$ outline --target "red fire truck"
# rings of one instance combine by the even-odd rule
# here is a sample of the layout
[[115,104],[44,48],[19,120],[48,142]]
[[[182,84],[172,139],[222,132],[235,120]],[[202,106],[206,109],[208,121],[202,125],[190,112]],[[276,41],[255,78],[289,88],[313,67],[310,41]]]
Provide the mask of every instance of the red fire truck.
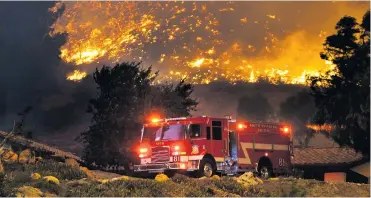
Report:
[[268,178],[273,174],[286,173],[291,170],[291,158],[293,155],[291,128],[289,124],[259,123],[240,120],[233,120],[229,117],[223,118],[203,116],[201,117],[186,117],[162,119],[158,119],[154,118],[150,123],[144,124],[141,135],[141,142],[137,150],[140,160],[140,164],[134,166],[134,172],[146,172],[153,173],[158,172],[195,171],[200,176],[210,177],[217,172],[224,174],[232,175],[248,171],[252,171],[257,173],[264,178]]

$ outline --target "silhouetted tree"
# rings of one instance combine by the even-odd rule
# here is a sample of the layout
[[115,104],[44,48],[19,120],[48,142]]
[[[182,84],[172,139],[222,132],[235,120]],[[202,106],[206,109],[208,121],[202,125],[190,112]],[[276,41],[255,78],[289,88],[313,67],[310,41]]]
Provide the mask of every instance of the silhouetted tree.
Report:
[[170,117],[189,116],[192,110],[194,111],[198,103],[195,99],[191,98],[191,95],[194,90],[193,84],[186,83],[183,78],[178,84],[174,86],[174,85],[169,83],[165,83],[160,85],[152,86],[150,94],[146,97],[146,109],[149,110],[156,109],[157,111],[161,111],[160,114],[166,117]]
[[242,118],[247,119],[253,121],[267,121],[268,118],[272,115],[273,111],[271,106],[269,103],[268,99],[261,94],[260,93],[250,96],[244,96],[239,99],[237,110],[238,115]]
[[321,53],[321,58],[333,62],[336,66],[336,72],[308,79],[311,84],[312,96],[314,96],[316,108],[315,122],[319,124],[331,124],[336,127],[332,133],[333,139],[341,145],[349,146],[369,156],[370,148],[370,12],[368,11],[364,16],[361,24],[358,24],[355,18],[348,16],[343,17],[336,25],[337,33],[328,37],[324,44],[324,52]]
[[151,67],[147,69],[140,68],[141,63],[132,62],[128,63],[117,64],[114,68],[106,66],[96,70],[93,75],[95,81],[98,87],[98,93],[97,97],[91,100],[89,105],[88,112],[93,113],[92,124],[87,131],[82,133],[80,139],[85,144],[84,155],[84,159],[89,163],[94,163],[98,165],[115,165],[122,164],[127,167],[129,162],[135,158],[134,153],[130,150],[132,146],[140,136],[140,131],[143,122],[150,112],[154,109],[170,114],[187,116],[190,112],[198,103],[189,97],[193,90],[193,86],[182,81],[178,85],[174,87],[170,85],[161,85],[155,86],[151,85],[157,76],[157,73],[152,73]]
[[24,136],[28,138],[32,138],[32,132],[25,132],[24,130],[25,124],[25,120],[27,115],[32,109],[32,107],[30,106],[28,106],[24,108],[22,112],[20,112],[17,114],[20,118],[20,120],[15,123],[14,132],[15,135],[19,135]]
[[288,98],[280,104],[280,116],[284,119],[290,122],[293,126],[295,136],[299,143],[302,147],[306,147],[311,137],[313,137],[313,130],[306,126],[310,123],[312,117],[315,112],[315,106],[314,101],[310,94],[307,90],[303,90],[295,95]]

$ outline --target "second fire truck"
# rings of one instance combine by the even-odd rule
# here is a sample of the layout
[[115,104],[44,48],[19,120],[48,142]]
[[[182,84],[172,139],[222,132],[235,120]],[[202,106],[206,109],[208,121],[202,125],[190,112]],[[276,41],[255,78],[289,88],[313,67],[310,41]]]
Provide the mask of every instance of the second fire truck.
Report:
[[161,119],[153,118],[151,122],[144,125],[141,135],[141,142],[137,150],[140,160],[140,164],[134,166],[134,171],[139,172],[160,172],[191,171],[195,172],[200,176],[210,177],[217,172],[224,174],[233,175],[242,172],[252,171],[258,173],[262,178],[267,178],[274,174],[287,173],[292,169],[291,160],[293,152],[291,129],[290,125],[286,124],[264,123],[235,120],[227,117],[225,118],[203,116],[201,117],[188,117]]

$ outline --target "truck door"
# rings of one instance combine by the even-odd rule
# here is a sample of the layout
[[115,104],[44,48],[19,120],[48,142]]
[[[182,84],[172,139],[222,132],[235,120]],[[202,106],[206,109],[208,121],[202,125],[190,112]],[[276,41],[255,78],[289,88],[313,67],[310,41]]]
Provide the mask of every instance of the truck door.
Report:
[[217,162],[221,162],[224,161],[224,157],[229,154],[228,153],[229,148],[228,147],[228,135],[227,120],[219,119],[212,119],[211,124],[211,153],[214,157]]

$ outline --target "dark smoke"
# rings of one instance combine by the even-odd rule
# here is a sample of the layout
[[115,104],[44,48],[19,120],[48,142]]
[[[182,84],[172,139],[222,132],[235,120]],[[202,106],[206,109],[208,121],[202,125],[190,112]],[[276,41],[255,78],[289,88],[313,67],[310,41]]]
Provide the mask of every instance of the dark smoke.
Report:
[[60,47],[66,42],[67,34],[60,34],[53,37],[49,36],[50,27],[58,16],[48,11],[48,8],[52,7],[55,2],[0,2],[0,62],[1,66],[0,79],[0,130],[10,130],[13,125],[13,121],[18,119],[17,113],[22,111],[26,106],[33,106],[32,110],[27,116],[25,122],[25,130],[32,131],[34,136],[49,134],[61,130],[65,130],[70,126],[84,121],[86,102],[91,96],[89,78],[81,83],[74,83],[65,80],[66,73],[71,71],[72,67],[63,63],[59,58],[60,52]]

